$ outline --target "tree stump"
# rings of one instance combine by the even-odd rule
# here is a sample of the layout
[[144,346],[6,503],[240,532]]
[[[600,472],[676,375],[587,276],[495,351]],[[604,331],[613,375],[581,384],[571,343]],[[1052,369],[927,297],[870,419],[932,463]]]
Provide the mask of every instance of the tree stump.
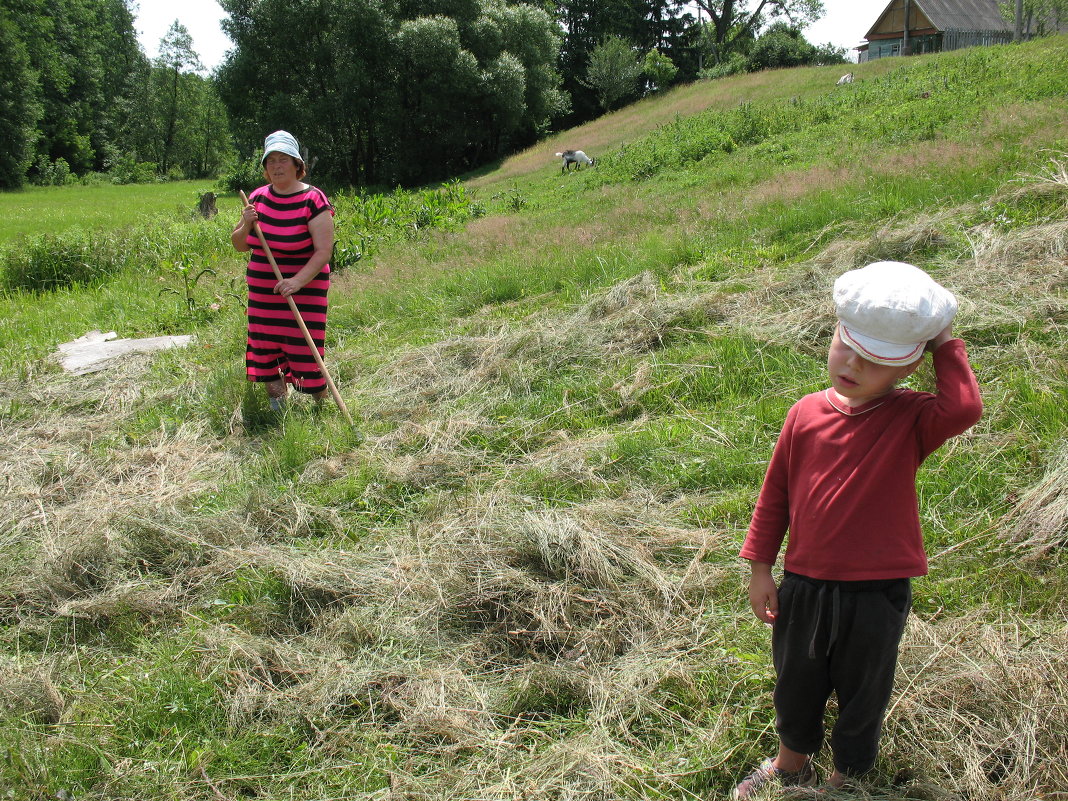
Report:
[[201,195],[198,205],[198,213],[206,219],[211,219],[219,213],[216,204],[217,197],[214,193],[209,191]]

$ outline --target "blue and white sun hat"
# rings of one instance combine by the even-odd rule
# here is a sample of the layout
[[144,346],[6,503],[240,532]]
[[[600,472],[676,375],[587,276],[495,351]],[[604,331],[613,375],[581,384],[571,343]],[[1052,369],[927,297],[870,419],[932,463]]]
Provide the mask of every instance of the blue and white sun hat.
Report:
[[289,155],[295,159],[303,165],[304,160],[300,153],[298,141],[289,132],[282,130],[278,130],[268,135],[265,140],[263,155],[261,159],[261,166],[265,166],[267,156],[272,152],[278,152]]
[[844,273],[835,282],[833,292],[841,340],[865,359],[880,364],[894,366],[908,365],[922,357],[927,343],[952,322],[958,307],[956,297],[919,268],[903,262],[881,261]]

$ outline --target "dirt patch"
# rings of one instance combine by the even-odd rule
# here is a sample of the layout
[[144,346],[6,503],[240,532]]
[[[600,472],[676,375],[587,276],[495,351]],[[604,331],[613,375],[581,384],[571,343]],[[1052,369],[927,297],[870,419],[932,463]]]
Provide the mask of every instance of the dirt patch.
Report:
[[829,191],[855,180],[856,174],[854,168],[821,166],[804,170],[784,172],[769,180],[756,185],[745,193],[752,204],[761,204],[776,201],[788,203],[817,192]]
[[884,151],[871,165],[872,172],[878,176],[910,175],[923,172],[929,165],[968,164],[979,170],[987,157],[988,146],[971,145],[952,140],[939,140],[924,143],[920,146],[901,150]]

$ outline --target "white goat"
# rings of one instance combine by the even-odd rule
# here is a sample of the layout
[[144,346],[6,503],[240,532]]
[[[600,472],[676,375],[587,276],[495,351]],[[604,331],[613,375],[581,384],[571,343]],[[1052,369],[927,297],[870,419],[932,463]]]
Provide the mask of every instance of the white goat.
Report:
[[838,79],[836,85],[850,84],[854,82],[854,75],[851,71]]
[[595,159],[587,156],[582,150],[565,150],[562,152],[558,152],[554,155],[563,159],[562,172],[569,170],[571,164],[576,164],[576,170],[581,169],[581,164],[586,164],[592,167],[595,165]]

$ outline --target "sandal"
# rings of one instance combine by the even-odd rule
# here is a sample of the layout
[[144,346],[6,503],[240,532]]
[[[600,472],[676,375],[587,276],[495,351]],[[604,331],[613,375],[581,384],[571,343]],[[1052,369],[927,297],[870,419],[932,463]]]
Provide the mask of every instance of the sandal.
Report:
[[776,768],[772,758],[767,758],[758,767],[741,781],[735,788],[731,797],[733,801],[745,801],[756,798],[760,792],[766,788],[813,787],[818,784],[818,775],[810,760],[800,770],[793,772],[786,771]]

